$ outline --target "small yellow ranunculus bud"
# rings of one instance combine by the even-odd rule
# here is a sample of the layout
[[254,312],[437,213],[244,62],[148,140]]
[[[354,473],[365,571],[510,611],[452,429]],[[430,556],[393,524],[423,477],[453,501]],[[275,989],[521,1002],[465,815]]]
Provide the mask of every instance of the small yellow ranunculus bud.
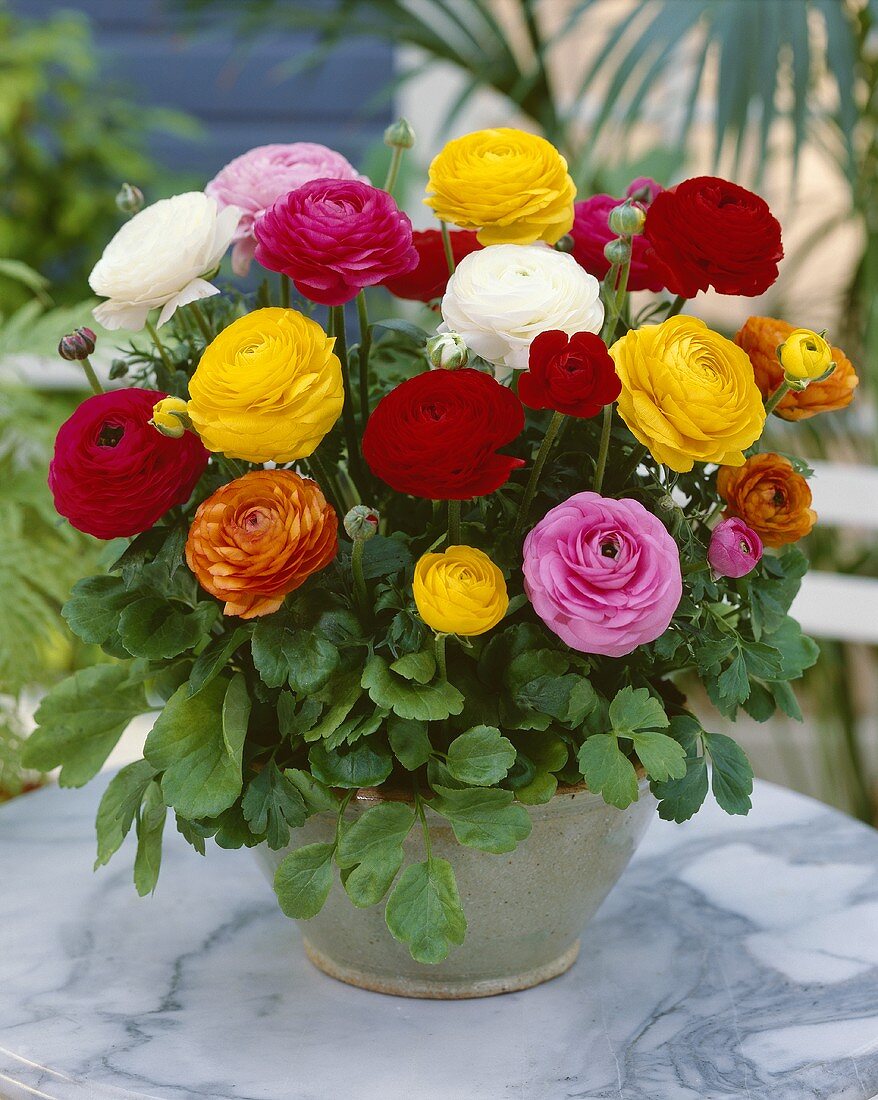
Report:
[[419,615],[435,632],[468,636],[480,635],[490,630],[504,618],[509,602],[505,581],[500,569],[480,550],[467,546],[450,546],[444,552],[424,554],[417,563],[413,583],[413,592]]
[[833,355],[831,347],[821,335],[806,329],[795,329],[778,349],[778,355],[788,382],[807,382],[815,380],[826,374],[833,365]]
[[157,403],[153,408],[153,415],[149,423],[163,435],[172,438],[181,438],[186,430],[193,428],[188,414],[186,401],[177,397],[166,397]]

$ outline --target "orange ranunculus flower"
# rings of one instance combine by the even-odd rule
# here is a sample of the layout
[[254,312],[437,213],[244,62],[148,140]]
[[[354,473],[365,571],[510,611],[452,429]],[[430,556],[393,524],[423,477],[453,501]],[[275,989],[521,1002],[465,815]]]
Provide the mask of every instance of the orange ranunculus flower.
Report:
[[794,542],[808,534],[818,518],[811,507],[812,495],[807,482],[794,468],[788,458],[770,452],[753,455],[740,467],[720,466],[717,477],[717,490],[727,504],[724,515],[739,517],[758,534],[766,546],[775,547]]
[[[784,420],[795,421],[809,418],[819,413],[842,409],[851,403],[854,390],[859,383],[856,371],[841,349],[833,346],[831,350],[837,368],[826,380],[811,382],[804,390],[787,392],[774,411]],[[735,343],[747,353],[752,363],[756,382],[763,396],[767,398],[783,381],[783,370],[776,354],[777,347],[786,341],[794,330],[793,326],[781,320],[765,317],[750,317],[734,338]]]
[[286,595],[300,586],[311,575],[332,562],[338,549],[336,512],[326,501],[317,484],[287,469],[255,470],[221,487],[198,507],[186,544],[186,561],[204,589],[225,603],[224,614],[249,619],[278,611]]

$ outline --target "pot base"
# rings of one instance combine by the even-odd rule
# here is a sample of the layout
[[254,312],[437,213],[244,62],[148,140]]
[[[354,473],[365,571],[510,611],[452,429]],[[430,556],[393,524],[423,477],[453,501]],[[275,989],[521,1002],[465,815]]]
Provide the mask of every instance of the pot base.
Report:
[[452,1000],[488,997],[530,988],[555,978],[569,970],[579,954],[580,943],[577,939],[568,949],[554,959],[536,968],[500,978],[468,981],[402,977],[385,977],[366,971],[338,964],[314,946],[304,935],[303,946],[310,961],[322,972],[339,981],[364,989],[385,994],[410,998]]

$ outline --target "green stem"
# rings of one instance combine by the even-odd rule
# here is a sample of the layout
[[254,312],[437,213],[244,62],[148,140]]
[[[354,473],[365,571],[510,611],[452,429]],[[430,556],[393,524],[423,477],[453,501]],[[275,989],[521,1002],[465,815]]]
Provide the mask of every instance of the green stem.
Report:
[[426,857],[426,861],[430,863],[432,859],[432,854],[430,837],[425,815],[423,799],[418,791],[416,790],[415,798],[416,802],[416,812],[421,822],[424,839]]
[[313,479],[322,489],[340,517],[353,505],[348,503],[342,490],[332,473],[326,468],[315,452],[306,460],[309,470],[313,474]]
[[101,384],[93,367],[88,357],[84,357],[80,361],[87,379],[92,389],[95,394],[101,394],[105,392],[104,388]]
[[450,237],[448,226],[445,221],[440,220],[441,233],[446,260],[449,272],[449,276],[454,274],[455,270],[455,262]]
[[665,319],[678,315],[682,310],[688,299],[681,295],[677,295],[674,299],[669,308]]
[[352,789],[344,797],[340,803],[338,811],[335,838],[333,846],[333,850],[337,849],[341,839],[342,822],[346,808],[356,792]]
[[461,509],[461,500],[448,500],[447,521],[447,545],[459,545],[461,537],[461,521],[460,517]]
[[366,540],[357,537],[353,542],[351,561],[353,579],[354,595],[361,618],[366,621],[370,618],[366,585],[363,570],[363,554]]
[[532,502],[536,492],[541,473],[553,444],[565,420],[565,414],[555,411],[542,441],[528,479],[513,532],[513,541],[517,542],[526,523]]
[[643,445],[637,444],[630,453],[628,459],[622,469],[620,479],[620,486],[624,487],[630,478],[635,472],[644,457],[647,453],[647,448]]
[[447,681],[446,641],[446,635],[442,633],[437,633],[435,637],[435,654],[440,676],[443,681]]
[[279,279],[280,303],[282,308],[289,309],[291,304],[291,286],[289,276],[280,272]]
[[344,306],[331,306],[330,311],[330,330],[336,341],[334,350],[341,364],[344,390],[344,401],[342,413],[351,477],[358,491],[362,492],[362,467],[353,402],[353,397],[347,351],[344,310]]
[[404,150],[402,146],[394,146],[383,189],[388,193],[392,195],[398,176]]
[[368,378],[369,360],[371,349],[371,330],[369,325],[365,293],[362,289],[357,297],[357,304],[360,333],[359,360],[359,389],[361,424],[364,431],[370,415]]
[[765,402],[765,413],[767,418],[771,414],[783,398],[792,388],[785,378]]
[[197,301],[189,302],[189,308],[203,337],[208,344],[212,341],[213,335],[208,324],[203,311]]
[[144,324],[153,342],[165,368],[169,372],[169,376],[173,376],[174,368],[166,349],[159,338],[157,330],[154,324],[148,318]]
[[595,471],[595,477],[593,489],[594,493],[600,493],[606,468],[612,426],[613,408],[612,403],[604,406],[603,411],[602,427],[597,461]]

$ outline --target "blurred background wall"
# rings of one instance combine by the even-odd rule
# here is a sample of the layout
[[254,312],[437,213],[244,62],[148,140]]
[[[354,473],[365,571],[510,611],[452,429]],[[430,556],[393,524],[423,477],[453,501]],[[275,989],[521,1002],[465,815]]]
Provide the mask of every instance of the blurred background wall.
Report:
[[[583,198],[600,190],[619,195],[632,177],[650,174],[664,184],[704,172],[723,174],[763,193],[783,223],[786,255],[778,284],[761,300],[699,296],[697,312],[730,336],[751,313],[773,314],[829,332],[855,363],[863,381],[852,409],[799,424],[792,433],[777,423],[773,444],[833,463],[875,464],[874,378],[878,353],[878,3],[874,0],[295,0],[145,0],[137,4],[108,0],[14,0],[0,5],[0,375],[0,584],[17,584],[29,599],[0,611],[0,638],[31,637],[27,659],[0,646],[0,687],[7,699],[73,663],[93,659],[59,630],[57,613],[67,585],[97,548],[55,523],[43,486],[47,448],[78,378],[50,355],[58,334],[89,318],[85,275],[120,220],[112,198],[123,179],[142,186],[149,200],[202,183],[237,153],[270,141],[316,140],[335,147],[379,180],[387,157],[380,135],[391,116],[407,114],[419,137],[404,179],[415,224],[429,223],[419,199],[428,160],[446,138],[484,125],[515,124],[546,134],[567,156]],[[872,821],[878,816],[875,648],[829,637],[823,643],[824,657],[802,686],[805,721],[743,722],[738,729],[759,774],[816,795]],[[868,529],[820,529],[805,547],[818,569],[878,577],[878,547]],[[10,703],[0,741],[0,786],[15,787],[14,745],[21,731]],[[11,563],[33,558],[34,538],[51,567],[41,579]],[[863,482],[862,514],[878,514],[876,492]],[[697,700],[708,728],[719,726],[704,700]]]

